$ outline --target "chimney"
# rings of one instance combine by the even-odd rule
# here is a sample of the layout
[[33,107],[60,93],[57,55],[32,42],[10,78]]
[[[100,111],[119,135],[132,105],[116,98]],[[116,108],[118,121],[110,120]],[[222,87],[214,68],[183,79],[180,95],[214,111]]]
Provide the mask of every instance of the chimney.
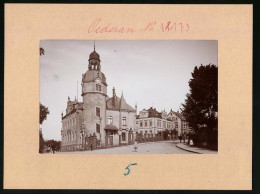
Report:
[[112,100],[112,105],[115,106],[116,95],[115,92],[115,88],[113,87],[112,91],[113,95]]
[[112,90],[113,94],[113,97],[115,97],[116,93],[115,95],[115,90],[114,86]]

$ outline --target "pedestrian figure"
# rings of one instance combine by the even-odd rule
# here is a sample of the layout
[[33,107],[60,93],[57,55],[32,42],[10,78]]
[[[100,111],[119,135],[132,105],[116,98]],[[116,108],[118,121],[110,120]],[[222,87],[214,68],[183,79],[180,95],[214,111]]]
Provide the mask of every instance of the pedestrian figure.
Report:
[[182,138],[181,134],[179,137],[180,142],[181,144]]
[[92,152],[93,148],[93,145],[92,144],[90,146]]
[[138,144],[136,140],[135,139],[134,148],[135,152],[137,152]]
[[190,146],[194,145],[193,140],[191,138],[190,141],[189,145],[192,145]]
[[185,135],[183,135],[183,140],[185,144]]
[[55,145],[53,143],[51,146],[53,153],[54,155],[55,151]]

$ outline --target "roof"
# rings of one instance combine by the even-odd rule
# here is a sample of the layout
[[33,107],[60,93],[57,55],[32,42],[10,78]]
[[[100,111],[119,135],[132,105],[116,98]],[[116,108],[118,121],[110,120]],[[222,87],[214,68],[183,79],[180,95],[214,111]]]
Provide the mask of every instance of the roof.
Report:
[[105,126],[105,130],[114,130],[118,131],[119,129],[114,125],[110,124]]
[[[106,103],[106,109],[109,110],[123,111],[130,112],[136,112],[136,110],[126,103],[126,102],[123,96],[123,94],[121,98],[120,98],[115,95],[115,96],[108,99]],[[113,105],[113,101],[114,99],[114,103]]]
[[94,82],[96,78],[98,78],[99,77],[102,81],[103,84],[107,86],[106,79],[105,75],[100,71],[98,70],[89,70],[84,74],[82,76],[82,81],[85,83]]
[[70,112],[62,117],[62,119],[64,119],[70,115],[74,113],[78,110],[83,110],[83,102],[78,102],[73,104],[78,104],[78,107],[77,108],[73,108]]
[[181,113],[177,112],[171,110],[169,114],[168,115],[171,113],[173,113],[182,120],[187,120],[185,118]]
[[98,53],[94,50],[89,56],[89,61],[91,59],[95,59],[100,60],[100,57]]
[[150,107],[147,111],[149,112],[148,117],[157,117],[161,118],[161,113],[160,113],[155,109],[157,108],[154,108]]

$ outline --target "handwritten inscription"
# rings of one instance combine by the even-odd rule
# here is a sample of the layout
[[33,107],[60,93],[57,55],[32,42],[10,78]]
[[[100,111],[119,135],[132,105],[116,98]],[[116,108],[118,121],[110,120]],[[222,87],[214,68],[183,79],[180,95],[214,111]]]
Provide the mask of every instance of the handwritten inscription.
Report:
[[163,33],[170,32],[188,32],[190,29],[190,24],[188,23],[172,21],[167,21],[163,22],[153,21],[149,22],[144,26],[140,28],[141,27],[131,26],[117,26],[110,23],[104,23],[101,18],[96,18],[90,25],[88,29],[88,33],[119,33],[124,34],[122,33],[128,34],[132,34],[138,32],[150,32],[159,30]]
[[126,176],[130,173],[130,168],[128,167],[135,165],[137,165],[137,163],[131,163],[125,168],[127,171],[127,172],[123,174]]

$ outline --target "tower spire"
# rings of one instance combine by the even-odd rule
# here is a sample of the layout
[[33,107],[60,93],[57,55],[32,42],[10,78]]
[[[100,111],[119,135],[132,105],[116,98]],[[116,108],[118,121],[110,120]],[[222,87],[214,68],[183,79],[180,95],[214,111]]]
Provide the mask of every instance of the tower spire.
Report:
[[95,50],[95,39],[94,41],[94,52]]

